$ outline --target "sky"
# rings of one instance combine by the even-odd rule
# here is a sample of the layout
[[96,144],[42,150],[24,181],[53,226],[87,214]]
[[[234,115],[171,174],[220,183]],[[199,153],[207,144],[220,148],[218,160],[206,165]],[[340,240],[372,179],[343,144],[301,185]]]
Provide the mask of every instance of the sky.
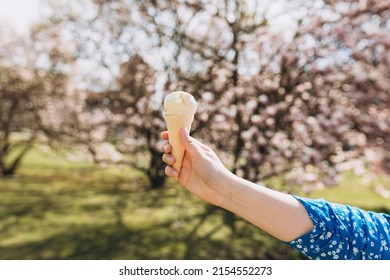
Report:
[[39,6],[40,0],[0,0],[0,24],[5,24],[3,23],[9,24],[15,27],[18,31],[23,32],[27,32],[29,24],[39,19]]

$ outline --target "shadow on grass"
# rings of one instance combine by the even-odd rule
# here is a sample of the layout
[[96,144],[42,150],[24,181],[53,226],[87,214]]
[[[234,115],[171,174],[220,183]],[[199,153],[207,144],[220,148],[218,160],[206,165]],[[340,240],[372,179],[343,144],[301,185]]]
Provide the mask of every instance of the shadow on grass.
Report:
[[100,226],[85,226],[72,229],[50,237],[46,239],[15,246],[0,247],[1,254],[3,259],[141,259],[158,258],[159,256],[155,251],[156,247],[166,246],[166,242],[172,242],[168,239],[168,236],[151,234],[149,231],[135,231],[119,225],[102,225]]
[[250,239],[246,240],[247,245],[240,243],[235,244],[230,240],[212,240],[209,236],[191,237],[184,235],[173,234],[169,222],[144,230],[135,230],[119,224],[115,225],[88,226],[78,227],[39,241],[29,242],[20,245],[0,246],[1,259],[282,259],[301,258],[289,248],[277,245],[268,247],[264,251],[265,241],[253,243],[249,247]]
[[[24,166],[19,174],[13,178],[0,178],[0,259],[305,259],[305,257],[286,245],[264,233],[256,227],[228,212],[216,207],[202,203],[190,195],[183,197],[184,192],[173,183],[170,188],[158,190],[150,190],[149,183],[145,176],[130,169],[114,169],[108,170],[89,164],[67,164],[42,157],[38,152],[30,158],[30,163]],[[389,208],[370,209],[379,212],[390,213]],[[354,188],[356,183],[352,180],[349,186]],[[347,188],[343,191],[349,195],[351,189]]]
[[179,195],[179,188],[150,191],[145,190],[142,179],[124,178],[93,173],[86,177],[84,172],[72,172],[68,175],[60,173],[48,173],[35,176],[30,175],[0,182],[0,190],[2,194],[0,198],[0,259],[298,259],[303,257],[289,247],[265,234],[254,226],[219,208],[201,203],[190,196],[183,203]]

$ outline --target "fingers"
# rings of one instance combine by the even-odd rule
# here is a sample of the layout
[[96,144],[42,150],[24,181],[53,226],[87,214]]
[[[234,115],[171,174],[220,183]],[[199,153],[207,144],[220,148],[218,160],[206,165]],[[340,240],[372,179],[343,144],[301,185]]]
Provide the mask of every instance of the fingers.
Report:
[[167,142],[165,142],[163,146],[163,152],[167,154],[171,153],[172,151],[172,146]]
[[161,138],[163,138],[165,140],[169,140],[169,138],[168,131],[165,131],[160,134]]
[[165,170],[165,174],[170,177],[176,178],[177,179],[179,174],[177,170],[172,167],[173,166],[167,165],[169,166],[166,166]]
[[[173,155],[170,154],[172,150],[172,146],[167,142],[165,142],[163,147],[164,153],[162,157],[162,161],[169,165],[165,167],[165,174],[170,177],[172,177],[176,179],[178,179],[179,172],[170,165],[173,165],[174,164],[176,160]],[[164,133],[164,137],[162,133],[162,136],[164,139],[165,135]],[[166,136],[168,135],[166,132]]]
[[165,153],[162,157],[163,162],[167,163],[169,165],[173,165],[175,162],[176,161],[174,157],[170,154]]
[[170,177],[177,179],[179,174],[177,170],[176,170],[170,165],[173,165],[175,162],[175,158],[170,154],[172,151],[172,146],[169,144],[168,139],[169,141],[169,136],[167,131],[165,131],[161,133],[161,138],[165,140],[167,140],[163,145],[163,151],[164,153],[162,157],[163,162],[167,163],[168,165],[165,169],[165,174]]
[[161,138],[164,138],[162,139],[167,140],[163,145],[163,152],[166,153],[171,153],[172,149],[172,147],[169,143],[168,140],[169,140],[168,131],[165,131],[160,134]]
[[[211,148],[210,148],[196,139],[191,137],[191,139],[188,133],[185,129],[182,129],[186,131],[183,132],[185,135],[186,133],[185,138],[190,139],[187,141],[194,143],[192,142],[196,142],[203,150],[207,151],[211,151]],[[169,144],[164,144],[163,151],[165,153],[169,153],[173,150],[172,149],[171,145],[167,142]],[[161,133],[161,138],[163,138],[165,140],[169,140],[169,136],[168,131],[165,131]]]

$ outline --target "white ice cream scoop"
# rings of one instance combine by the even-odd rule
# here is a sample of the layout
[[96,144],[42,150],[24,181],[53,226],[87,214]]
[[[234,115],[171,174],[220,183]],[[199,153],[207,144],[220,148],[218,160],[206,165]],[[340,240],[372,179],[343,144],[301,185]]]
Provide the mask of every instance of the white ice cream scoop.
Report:
[[177,92],[173,92],[164,98],[164,113],[167,114],[190,114],[194,115],[196,111],[197,105],[197,104],[194,97],[189,93],[182,91],[175,91]]

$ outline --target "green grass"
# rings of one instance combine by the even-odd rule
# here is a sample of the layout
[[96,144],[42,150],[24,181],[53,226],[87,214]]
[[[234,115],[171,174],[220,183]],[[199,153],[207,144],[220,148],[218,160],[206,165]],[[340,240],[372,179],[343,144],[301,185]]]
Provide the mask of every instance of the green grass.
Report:
[[[42,147],[32,150],[25,159],[17,175],[10,178],[0,178],[0,259],[293,259],[302,257],[290,248],[234,215],[215,207],[203,203],[172,181],[168,181],[168,187],[162,190],[150,190],[146,176],[127,167],[99,167],[87,162],[72,162]],[[311,194],[337,201],[372,208],[390,208],[389,201],[380,197],[369,188],[361,187],[353,176],[345,179],[340,187]]]
[[323,190],[315,191],[309,195],[314,198],[320,197],[333,202],[338,203],[348,204],[352,206],[356,206],[368,210],[383,210],[390,209],[390,199],[380,196],[375,190],[375,186],[380,183],[384,186],[390,186],[390,177],[385,177],[377,178],[367,185],[362,183],[362,178],[350,173],[345,173],[339,186],[326,188]]

